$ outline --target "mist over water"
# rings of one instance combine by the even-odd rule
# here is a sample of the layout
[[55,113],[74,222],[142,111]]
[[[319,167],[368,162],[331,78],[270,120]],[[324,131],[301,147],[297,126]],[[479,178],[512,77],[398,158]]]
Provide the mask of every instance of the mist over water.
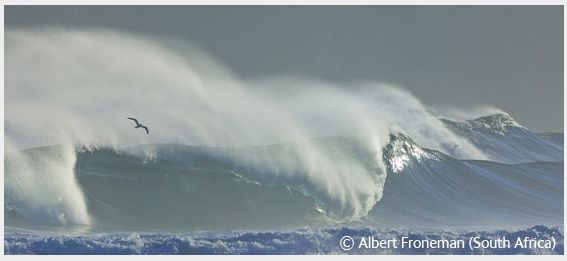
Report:
[[[204,52],[191,48],[172,47],[167,41],[107,30],[70,30],[62,28],[47,28],[34,30],[6,30],[5,35],[5,133],[7,158],[14,157],[12,169],[7,175],[6,190],[7,198],[33,202],[50,201],[39,205],[48,206],[42,215],[62,224],[70,223],[89,224],[90,220],[81,190],[73,180],[73,168],[76,157],[74,146],[90,148],[109,147],[119,151],[134,145],[164,143],[237,148],[293,142],[294,148],[283,153],[247,154],[230,153],[226,155],[241,164],[261,170],[258,175],[275,175],[289,183],[305,179],[309,191],[322,194],[332,213],[340,219],[355,219],[365,216],[382,196],[386,170],[381,149],[389,143],[390,134],[403,133],[409,135],[421,146],[440,151],[459,159],[489,159],[468,140],[454,134],[414,96],[400,87],[378,82],[351,83],[347,86],[310,79],[287,77],[245,80],[239,78]],[[356,139],[372,157],[370,168],[358,158],[340,151],[330,152],[314,142],[315,137],[351,137]],[[65,143],[65,150],[38,163],[18,154],[20,149]],[[125,117],[134,117],[150,128],[150,136],[138,129]],[[150,158],[156,154],[149,145],[145,154]],[[23,212],[32,212],[42,208],[31,205]],[[42,182],[45,190],[30,189]],[[43,197],[57,190],[57,198]],[[43,182],[54,175],[60,178]]]

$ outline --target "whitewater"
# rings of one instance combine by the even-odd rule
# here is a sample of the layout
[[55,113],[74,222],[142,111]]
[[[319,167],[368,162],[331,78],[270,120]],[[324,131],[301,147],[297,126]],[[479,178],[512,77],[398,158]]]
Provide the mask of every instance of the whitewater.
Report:
[[[336,241],[344,234],[382,234],[458,238],[474,233],[488,237],[504,234],[561,238],[560,247],[554,251],[522,250],[501,253],[554,254],[563,253],[563,133],[536,133],[523,126],[507,113],[498,109],[482,107],[465,119],[452,119],[434,111],[400,86],[377,82],[332,83],[290,76],[243,80],[201,50],[176,40],[150,38],[101,29],[75,30],[60,28],[23,29],[5,32],[5,173],[4,177],[5,249],[7,253],[207,254],[318,254],[341,253]],[[137,132],[125,117],[139,117],[151,128],[151,135]],[[456,253],[451,251],[431,252],[425,251],[416,253]]]

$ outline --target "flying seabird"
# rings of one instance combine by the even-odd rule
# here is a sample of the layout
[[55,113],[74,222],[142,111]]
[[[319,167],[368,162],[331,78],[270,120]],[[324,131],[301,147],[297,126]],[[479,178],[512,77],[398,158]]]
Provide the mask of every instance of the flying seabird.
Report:
[[149,129],[145,126],[139,123],[137,119],[129,117],[127,119],[133,120],[136,124],[135,128],[141,128],[145,129],[145,130],[148,136],[149,134]]

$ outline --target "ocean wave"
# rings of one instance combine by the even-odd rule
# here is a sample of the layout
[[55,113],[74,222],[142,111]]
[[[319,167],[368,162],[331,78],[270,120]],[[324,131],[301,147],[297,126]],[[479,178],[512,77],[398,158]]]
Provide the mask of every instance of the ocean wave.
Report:
[[563,134],[547,134],[535,133],[518,123],[511,117],[504,113],[499,113],[462,122],[452,121],[444,119],[441,120],[450,130],[460,136],[464,137],[478,148],[493,161],[512,164],[517,163],[547,161],[563,162]]
[[[426,220],[450,226],[498,223],[505,219],[523,224],[531,217],[532,224],[554,224],[563,219],[561,196],[563,153],[562,134],[541,134],[530,131],[503,112],[463,122],[440,120],[418,98],[400,87],[378,82],[332,83],[293,77],[272,77],[261,79],[239,79],[226,68],[200,50],[183,50],[161,40],[101,29],[50,28],[11,29],[6,31],[6,69],[5,158],[5,201],[6,225],[16,227],[65,227],[84,226],[94,230],[180,230],[300,227],[361,222],[402,225],[403,220]],[[151,134],[133,132],[130,116],[142,117]],[[525,202],[524,210],[509,202]],[[39,148],[47,144],[65,144]]]
[[[359,222],[388,227],[491,227],[505,225],[532,225],[536,224],[559,225],[563,223],[563,162],[532,162],[517,164],[507,164],[490,161],[456,159],[441,152],[421,147],[409,136],[399,133],[392,135],[382,154],[386,173],[375,165],[375,156],[359,139],[342,137],[319,138],[309,141],[346,180],[328,182],[313,177],[314,173],[323,170],[310,168],[298,158],[302,143],[289,143],[248,147],[201,147],[176,144],[151,144],[116,150],[111,148],[78,148],[71,164],[66,166],[77,183],[36,183],[40,191],[67,191],[68,187],[84,196],[84,203],[76,200],[69,203],[64,193],[58,198],[39,200],[34,188],[26,187],[28,199],[20,195],[22,182],[16,182],[17,162],[7,161],[5,214],[8,225],[19,227],[40,223],[39,219],[53,220],[55,225],[90,225],[93,230],[153,230],[176,231],[239,229],[266,229],[310,226],[314,227]],[[69,155],[53,147],[21,151],[23,157],[41,157],[44,153],[50,159],[60,159]],[[88,211],[88,222],[71,222],[83,208]],[[500,132],[513,125],[497,124],[494,129]],[[536,153],[523,146],[524,155]],[[26,170],[33,169],[34,164],[26,164]],[[344,192],[355,193],[345,198]],[[352,173],[369,179],[362,180]],[[325,177],[324,172],[314,176]],[[494,130],[485,124],[484,129]],[[529,132],[530,137],[538,134]]]

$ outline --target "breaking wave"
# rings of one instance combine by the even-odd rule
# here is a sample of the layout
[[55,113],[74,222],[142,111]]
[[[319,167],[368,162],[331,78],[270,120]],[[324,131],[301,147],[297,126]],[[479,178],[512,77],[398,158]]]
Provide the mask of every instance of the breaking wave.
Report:
[[[358,223],[399,227],[440,226],[554,225],[563,224],[563,134],[542,134],[529,131],[504,112],[462,122],[438,118],[410,93],[398,87],[381,83],[350,83],[346,86],[306,79],[286,78],[241,80],[202,52],[170,41],[152,39],[104,30],[71,30],[51,28],[31,30],[6,30],[5,85],[5,216],[7,229],[74,227],[90,231],[180,231],[311,227]],[[151,135],[135,132],[127,116],[142,117],[151,130]]]
[[[361,202],[342,202],[333,193],[341,193],[342,188],[325,187],[325,182],[315,183],[310,177],[312,170],[299,163],[297,150],[304,146],[301,142],[248,147],[203,147],[174,144],[159,144],[143,145],[116,150],[110,148],[88,149],[79,147],[71,174],[76,183],[61,184],[40,180],[31,185],[22,186],[21,173],[13,165],[19,162],[7,161],[5,214],[8,226],[25,221],[37,223],[37,218],[51,217],[60,225],[60,218],[66,218],[64,224],[92,225],[94,230],[166,230],[177,231],[303,227],[307,225],[316,227],[349,222],[360,222],[388,227],[482,227],[519,226],[539,224],[558,225],[563,224],[563,162],[539,161],[512,164],[475,160],[458,160],[438,151],[420,147],[409,137],[400,133],[391,137],[382,154],[386,167],[385,175],[374,164],[375,156],[357,138],[331,137],[307,141],[344,172],[356,171],[374,181],[366,185],[359,180],[350,182],[385,192],[379,199],[367,194],[353,195],[352,200],[369,199],[370,209],[361,215],[354,206]],[[89,215],[85,216],[87,209],[78,209],[67,206],[69,199],[75,199],[78,192],[68,197],[56,188],[80,187],[79,195],[83,194]],[[28,158],[45,155],[51,158],[63,157],[58,146],[25,150],[18,153]],[[37,165],[26,165],[27,169],[45,170],[44,160],[35,160]],[[549,140],[542,138],[542,146],[549,146],[552,151],[561,144],[548,145]],[[37,193],[37,189],[57,195],[53,199]],[[22,198],[19,192],[24,190],[35,197]],[[515,153],[530,155],[534,153],[526,148]],[[503,116],[494,115],[495,124]],[[262,163],[267,159],[273,160],[268,166]]]

